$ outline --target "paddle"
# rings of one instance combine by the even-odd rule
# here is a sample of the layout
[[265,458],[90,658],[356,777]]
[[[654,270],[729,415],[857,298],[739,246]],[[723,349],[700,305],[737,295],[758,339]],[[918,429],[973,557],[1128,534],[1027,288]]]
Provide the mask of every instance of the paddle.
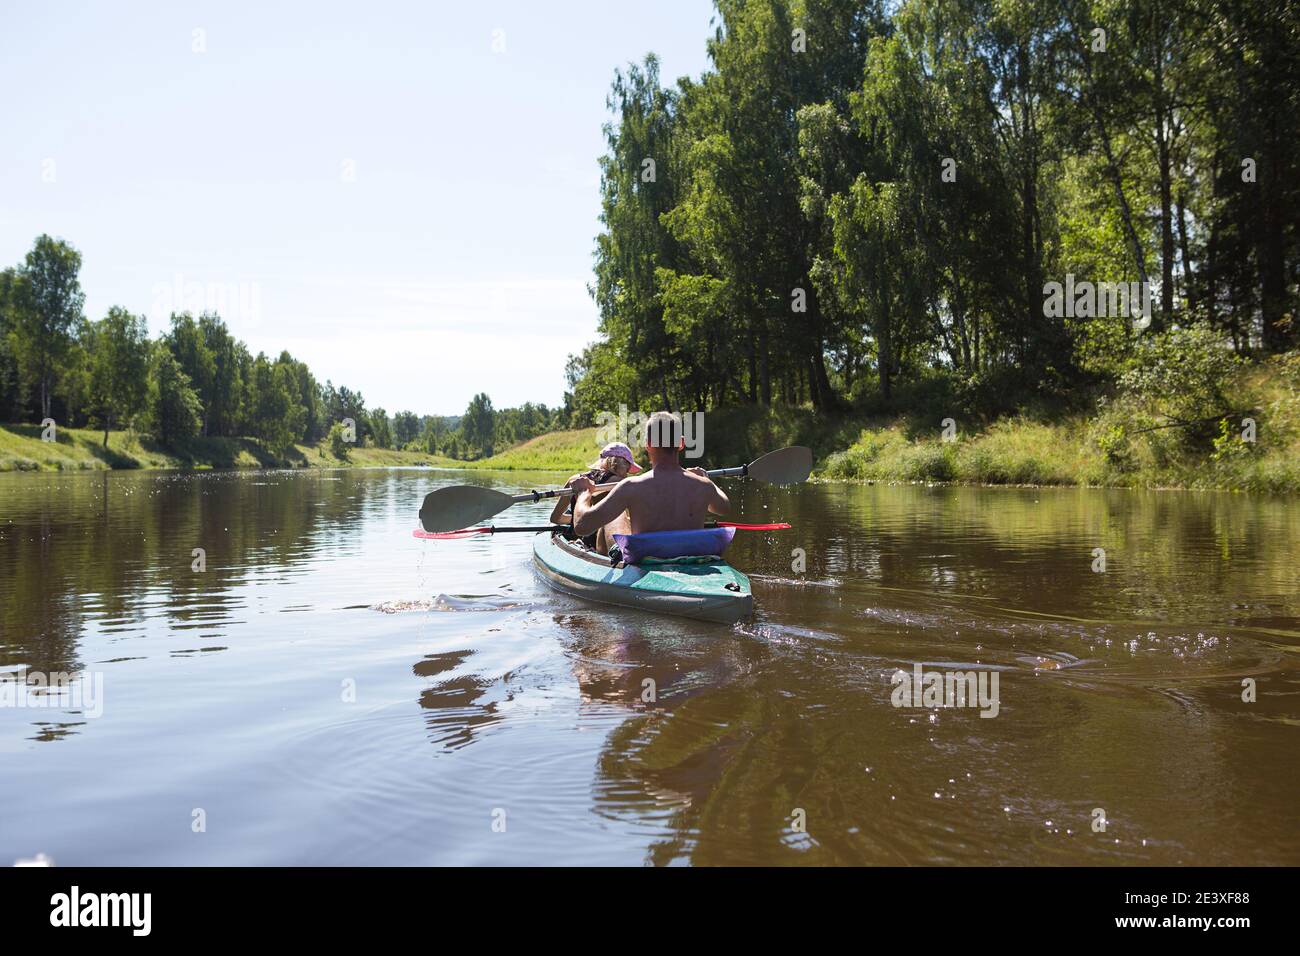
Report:
[[[421,539],[456,540],[482,534],[511,533],[537,533],[562,530],[567,530],[564,526],[550,525],[540,526],[518,526],[500,527],[492,526],[460,529],[456,531],[434,533],[420,529],[413,530],[413,536]],[[789,523],[745,524],[718,521],[706,524],[706,527],[730,527],[739,530],[784,530],[792,527]]]
[[[480,486],[461,485],[437,489],[426,495],[419,513],[421,524],[425,532],[446,533],[464,529],[493,517],[516,503],[572,495],[572,490],[567,488],[513,495]],[[749,477],[762,482],[781,485],[798,483],[806,480],[811,471],[812,457],[810,449],[799,446],[791,446],[768,453],[746,465],[707,471],[708,477]],[[597,490],[606,490],[616,487],[617,482],[596,486]]]

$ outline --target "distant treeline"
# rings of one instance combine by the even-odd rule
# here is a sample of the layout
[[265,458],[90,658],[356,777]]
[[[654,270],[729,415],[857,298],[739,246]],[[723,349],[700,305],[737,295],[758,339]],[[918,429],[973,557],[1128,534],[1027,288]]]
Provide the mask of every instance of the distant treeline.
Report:
[[[998,414],[1039,401],[1070,403],[1106,390],[1178,329],[1200,328],[1241,356],[1283,352],[1300,344],[1300,7],[1268,0],[717,0],[709,71],[664,87],[653,55],[614,76],[602,169],[603,230],[596,241],[596,295],[601,339],[569,360],[568,376],[579,423],[619,405],[700,409],[729,405],[810,402],[821,410],[851,402],[897,412],[939,390],[952,406]],[[1150,321],[1084,307],[1062,313],[1045,308],[1045,285],[1068,277],[1089,283],[1151,283]]]
[[103,428],[105,446],[112,428],[134,428],[152,435],[166,447],[175,447],[196,436],[256,438],[277,452],[296,444],[314,444],[328,437],[343,456],[349,440],[374,447],[411,449],[469,460],[567,424],[567,411],[529,403],[517,408],[494,410],[487,394],[476,395],[462,416],[433,416],[404,411],[390,417],[384,408],[367,408],[363,395],[344,386],[318,382],[307,365],[284,351],[274,358],[251,354],[245,344],[232,336],[218,314],[171,314],[169,332],[151,341],[145,319],[117,306],[94,322],[83,316],[84,296],[79,281],[81,254],[67,242],[41,235],[19,266],[0,271],[0,418],[22,423],[53,419],[59,426]]

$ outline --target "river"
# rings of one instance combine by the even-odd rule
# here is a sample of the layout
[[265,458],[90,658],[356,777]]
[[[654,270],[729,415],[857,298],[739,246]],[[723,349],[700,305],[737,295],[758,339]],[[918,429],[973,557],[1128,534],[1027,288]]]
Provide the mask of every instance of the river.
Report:
[[[395,469],[296,472],[26,474],[0,476],[0,679],[0,865],[43,853],[61,864],[1300,864],[1300,668],[1300,510],[1293,501],[1217,493],[810,484],[789,490],[729,482],[738,521],[791,521],[791,531],[738,533],[729,559],[752,577],[756,616],[732,628],[594,606],[552,593],[531,567],[530,534],[428,542],[411,537],[423,494],[442,484],[476,482],[514,491],[555,484],[556,476]],[[917,675],[977,674],[997,698],[958,706],[896,706]],[[507,523],[544,521],[546,505],[515,506]],[[72,686],[56,692],[38,686],[49,674],[71,674]]]

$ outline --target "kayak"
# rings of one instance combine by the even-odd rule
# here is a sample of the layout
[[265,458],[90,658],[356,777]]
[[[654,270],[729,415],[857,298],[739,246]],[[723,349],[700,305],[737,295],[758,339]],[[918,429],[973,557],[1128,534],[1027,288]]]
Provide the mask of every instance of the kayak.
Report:
[[543,533],[534,540],[535,563],[552,588],[562,593],[596,602],[721,623],[733,623],[752,613],[752,597],[748,578],[721,559],[703,563],[670,563],[639,566],[611,565],[609,559],[561,537]]

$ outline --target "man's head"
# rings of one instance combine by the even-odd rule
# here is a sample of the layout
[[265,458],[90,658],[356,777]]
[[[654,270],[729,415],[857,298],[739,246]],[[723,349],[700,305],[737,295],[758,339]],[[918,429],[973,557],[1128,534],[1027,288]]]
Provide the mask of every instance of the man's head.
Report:
[[668,411],[660,411],[651,415],[645,424],[645,447],[653,468],[662,463],[678,463],[678,452],[685,447],[680,417]]

